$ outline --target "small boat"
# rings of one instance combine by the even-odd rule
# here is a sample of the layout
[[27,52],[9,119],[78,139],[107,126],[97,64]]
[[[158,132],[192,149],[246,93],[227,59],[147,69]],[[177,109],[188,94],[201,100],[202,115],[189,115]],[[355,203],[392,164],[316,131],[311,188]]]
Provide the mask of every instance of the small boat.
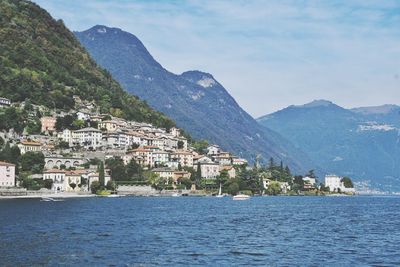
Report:
[[222,186],[220,182],[220,186],[218,195],[216,195],[217,198],[221,198],[225,196],[222,194]]
[[123,195],[113,194],[109,194],[111,195],[107,195],[107,197],[112,198],[117,198],[122,196]]
[[246,200],[250,199],[250,196],[242,194],[237,195],[233,196],[233,200]]
[[55,202],[64,201],[60,199],[56,199],[49,197],[43,197],[42,196],[41,201],[48,202]]
[[177,193],[175,193],[170,196],[174,197],[180,197],[181,195]]

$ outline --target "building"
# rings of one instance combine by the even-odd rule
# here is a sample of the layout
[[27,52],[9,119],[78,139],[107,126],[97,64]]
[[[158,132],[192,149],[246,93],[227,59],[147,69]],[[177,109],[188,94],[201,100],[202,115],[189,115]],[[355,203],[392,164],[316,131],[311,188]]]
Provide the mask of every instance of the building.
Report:
[[85,121],[90,120],[91,117],[90,114],[82,111],[79,111],[75,114],[77,115],[77,119]]
[[74,157],[64,157],[60,155],[58,156],[46,156],[45,159],[45,168],[47,169],[51,169],[55,167],[56,167],[60,168],[62,164],[63,165],[67,168],[80,166],[81,165],[87,162],[87,159]]
[[307,177],[309,176],[302,178],[303,182],[303,188],[307,190],[315,189],[316,184],[316,180],[315,178]]
[[342,178],[336,175],[326,175],[325,178],[325,186],[328,187],[331,192],[338,191],[338,189],[340,189],[344,187],[341,181]]
[[215,155],[213,155],[214,161],[220,164],[221,165],[231,165],[232,163],[232,159],[230,153],[226,152],[220,152],[219,154]]
[[187,166],[188,167],[193,167],[193,154],[189,151],[182,150],[178,150],[172,153],[171,154],[171,161],[177,161],[183,167]]
[[232,157],[232,163],[235,167],[236,166],[248,165],[248,161],[247,160],[242,158]]
[[151,171],[156,174],[161,178],[166,179],[169,181],[173,179],[174,175],[174,170],[173,170],[169,168],[156,168]]
[[201,177],[204,178],[209,179],[213,179],[220,175],[220,166],[218,163],[214,163],[211,159],[207,157],[204,157],[199,160],[198,161],[197,165],[194,166],[195,170],[197,171],[200,166]]
[[236,169],[232,166],[220,166],[220,172],[223,171],[227,171],[228,177],[232,179],[232,178],[236,178]]
[[347,188],[345,187],[343,182],[342,181],[343,178],[336,175],[326,175],[325,178],[325,186],[328,187],[330,192],[337,192],[350,193],[354,194],[355,193],[355,189],[353,188]]
[[79,185],[81,184],[81,178],[82,172],[80,171],[70,170],[72,171],[66,171],[65,175],[66,183],[66,191],[68,192],[72,192],[79,191],[80,189]]
[[150,165],[151,167],[156,166],[162,166],[169,162],[169,153],[164,151],[154,151],[150,153],[151,158]]
[[55,192],[62,192],[66,191],[67,187],[66,175],[66,171],[64,170],[55,169],[52,169],[44,171],[43,175],[43,179],[46,180],[50,179],[51,181],[52,179],[53,183],[52,190]]
[[10,100],[6,98],[0,97],[0,107],[9,107],[11,105],[11,101]]
[[0,187],[14,187],[15,185],[15,165],[13,164],[1,161],[0,162]]
[[54,117],[42,117],[41,120],[41,132],[54,132],[56,129],[56,123],[57,119]]
[[102,138],[103,136],[102,131],[99,130],[94,128],[88,127],[89,128],[84,128],[76,131],[72,131],[68,129],[64,130],[59,136],[63,141],[68,142],[69,146],[72,147],[76,146],[80,146],[86,149],[93,150],[95,150],[102,147]]
[[18,146],[20,150],[21,154],[25,154],[27,152],[37,152],[41,151],[42,144],[38,142],[33,141],[29,141],[23,140],[25,141],[21,141],[21,142]]
[[219,146],[217,145],[212,145],[208,147],[207,148],[207,155],[210,156],[216,155],[220,153],[221,150]]
[[175,137],[179,137],[181,134],[181,130],[175,127],[172,127],[169,131],[170,134]]
[[[99,174],[100,173],[92,171],[94,172],[89,172],[82,176],[82,178],[86,179],[87,185],[87,191],[90,191],[90,188],[93,182],[95,181],[99,181]],[[110,174],[106,171],[105,170],[104,182],[105,186],[111,179],[111,178]]]

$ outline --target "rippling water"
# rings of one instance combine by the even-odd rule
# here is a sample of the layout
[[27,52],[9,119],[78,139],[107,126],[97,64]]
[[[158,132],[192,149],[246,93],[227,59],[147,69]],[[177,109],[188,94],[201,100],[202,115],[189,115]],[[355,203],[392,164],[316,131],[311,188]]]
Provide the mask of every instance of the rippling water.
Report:
[[38,200],[0,200],[0,265],[71,265],[86,266],[90,265],[141,266],[167,265],[171,266],[206,265],[218,266],[229,265],[364,265],[400,265],[400,197],[255,197],[248,201],[234,201],[230,198],[193,197],[165,198],[124,197],[112,198],[68,199],[62,202],[42,202]]

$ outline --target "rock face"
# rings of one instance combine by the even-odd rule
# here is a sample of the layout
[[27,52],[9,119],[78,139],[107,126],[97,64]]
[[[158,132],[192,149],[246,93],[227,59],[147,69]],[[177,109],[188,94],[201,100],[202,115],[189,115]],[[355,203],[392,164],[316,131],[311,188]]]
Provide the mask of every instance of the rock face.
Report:
[[111,72],[114,78],[121,83],[126,90],[144,99],[154,108],[166,114],[175,120],[179,126],[183,128],[196,138],[201,139],[206,139],[213,143],[217,143],[224,149],[234,152],[238,155],[253,161],[258,153],[262,154],[264,159],[273,157],[277,160],[282,160],[296,170],[304,170],[312,166],[303,153],[293,147],[289,142],[273,131],[262,127],[248,114],[244,111],[217,80],[210,74],[198,71],[190,71],[177,75],[166,70],[152,57],[137,37],[120,29],[103,26],[96,26],[86,31],[75,33],[82,44],[99,64]]
[[400,107],[393,105],[387,105],[376,107],[365,107],[348,110],[338,106],[329,101],[320,100],[301,106],[292,106],[257,119],[259,123],[276,131],[288,139],[300,149],[307,153],[316,164],[328,172],[351,176],[356,180],[370,180],[373,186],[390,191],[400,190],[399,182],[400,174]]

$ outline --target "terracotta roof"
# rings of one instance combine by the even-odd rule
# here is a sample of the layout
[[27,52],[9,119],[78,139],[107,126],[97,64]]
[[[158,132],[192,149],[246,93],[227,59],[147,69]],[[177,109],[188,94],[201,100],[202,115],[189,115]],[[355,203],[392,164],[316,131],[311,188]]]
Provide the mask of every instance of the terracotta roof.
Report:
[[44,171],[44,173],[66,173],[66,171],[65,170],[55,169],[52,169]]
[[0,161],[0,166],[16,166],[14,164],[2,161]]
[[24,145],[39,146],[41,146],[41,143],[32,141],[21,141],[21,144]]
[[141,148],[137,148],[137,149],[130,150],[129,152],[151,152],[151,150]]

